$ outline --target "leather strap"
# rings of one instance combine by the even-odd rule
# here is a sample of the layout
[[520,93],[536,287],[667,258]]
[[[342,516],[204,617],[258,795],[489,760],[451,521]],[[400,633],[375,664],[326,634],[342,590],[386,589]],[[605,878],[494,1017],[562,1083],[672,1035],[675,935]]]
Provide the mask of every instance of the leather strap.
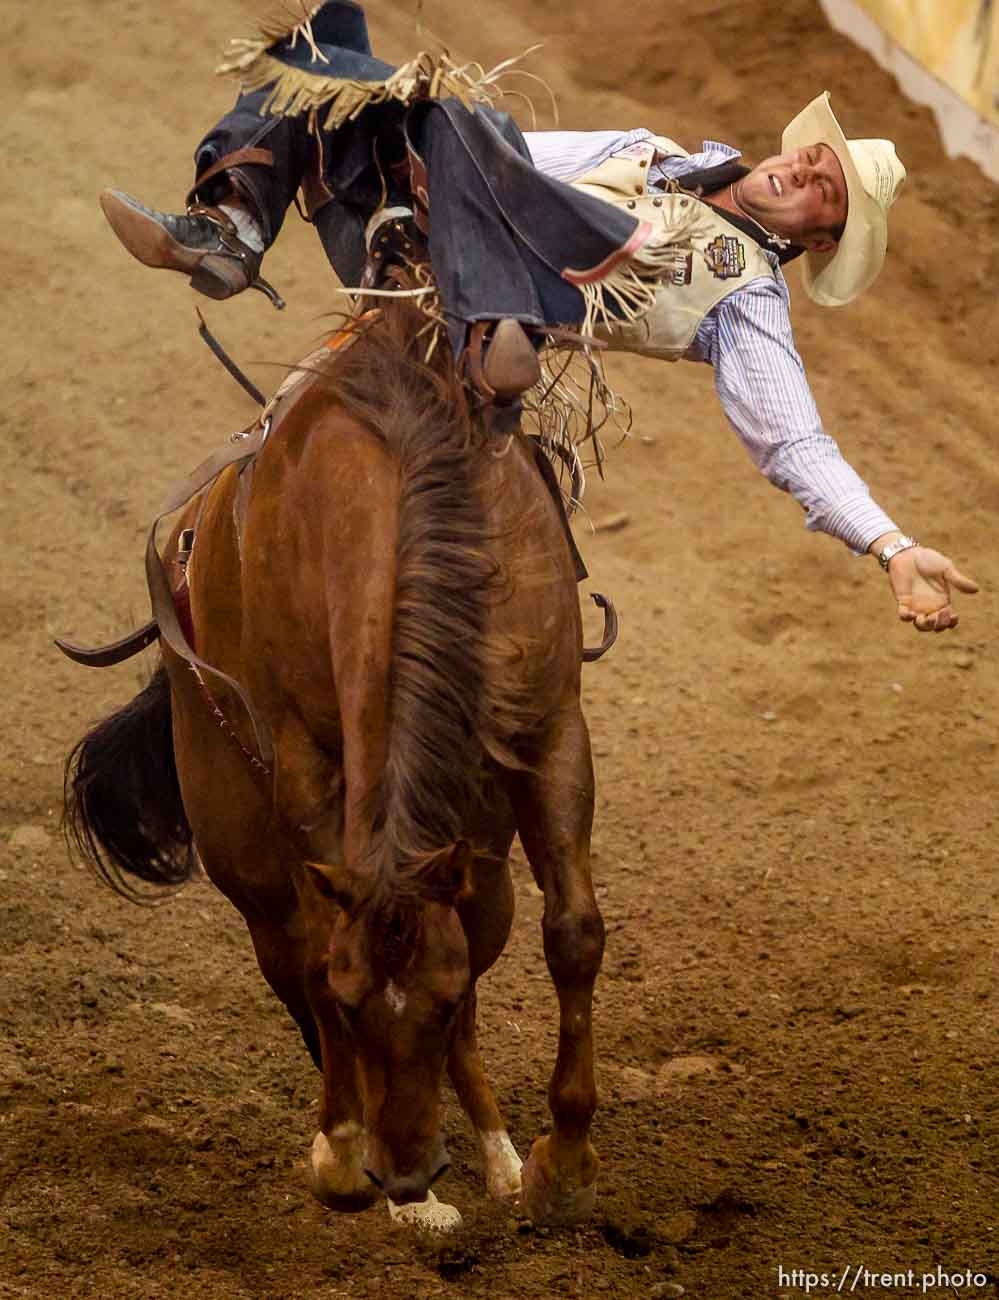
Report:
[[496,393],[484,378],[483,363],[483,348],[485,331],[495,322],[483,320],[473,322],[470,328],[467,345],[463,355],[469,379],[477,393],[489,403],[495,399]]
[[266,404],[266,399],[259,389],[248,378],[236,363],[235,363],[209,329],[199,308],[195,307],[199,322],[199,335],[234,380],[263,408]]
[[[162,503],[152,523],[147,541],[145,562],[153,619],[119,640],[102,647],[82,647],[57,638],[56,646],[72,660],[87,666],[102,667],[120,663],[150,645],[159,637],[179,656],[202,673],[208,673],[226,683],[243,704],[254,731],[261,761],[267,768],[272,765],[273,745],[269,730],[254,708],[246,691],[232,678],[199,658],[190,644],[178,615],[170,582],[156,546],[156,530],[162,519],[180,508],[231,466],[245,467],[254,460],[269,436],[272,419],[265,417],[262,422],[245,432],[234,435],[175,486]],[[332,351],[350,345],[358,336],[362,322],[372,323],[382,313],[374,308],[346,326],[325,345]],[[280,393],[268,404],[271,410]]]
[[317,214],[330,202],[335,198],[335,194],[329,187],[318,172],[318,168],[313,163],[303,175],[301,183],[301,190],[305,205],[306,220],[314,224]]
[[318,124],[317,110],[313,109],[310,113],[308,130],[313,144],[308,163],[303,174],[300,186],[306,209],[306,219],[314,225],[316,216],[322,208],[337,196],[326,180],[326,133],[321,130]]
[[407,141],[407,152],[410,176],[410,188],[414,202],[414,219],[417,227],[425,237],[429,237],[429,184],[425,163]]
[[272,167],[274,162],[273,152],[268,149],[252,147],[234,151],[219,159],[198,176],[185,201],[189,207],[196,202],[199,190],[210,180],[228,169],[240,166],[253,165]]
[[[535,435],[529,435],[537,467],[557,507],[575,568],[577,581],[585,580],[588,574],[572,533],[557,477],[539,438]],[[595,604],[604,611],[604,634],[599,646],[582,649],[582,661],[594,662],[600,659],[617,640],[619,627],[617,614],[612,599],[595,592],[590,595]]]
[[206,487],[225,469],[255,456],[265,443],[270,431],[269,422],[264,425],[257,425],[247,432],[234,435],[224,444],[209,456],[194,470],[178,482],[161,504],[153,523],[153,529],[163,517],[181,508],[199,491]]
[[192,497],[212,483],[224,470],[233,465],[244,465],[258,454],[270,432],[270,420],[244,435],[238,435],[218,449],[176,485],[161,506],[154,519],[147,539],[145,566],[153,617],[149,622],[117,641],[103,647],[87,648],[56,638],[56,646],[73,661],[92,667],[110,666],[121,662],[152,644],[158,637],[187,662],[224,682],[242,702],[253,728],[262,763],[269,767],[274,753],[269,729],[256,712],[245,690],[232,678],[201,659],[191,647],[178,617],[173,594],[165,567],[156,547],[157,528],[162,519],[185,505]]
[[153,619],[119,640],[101,647],[89,648],[80,646],[63,639],[55,638],[55,644],[68,658],[84,666],[99,667],[112,666],[124,661],[145,649],[160,637],[158,622]]
[[181,658],[205,674],[209,674],[224,683],[241,701],[252,726],[261,762],[269,768],[273,760],[273,745],[269,729],[257,713],[246,690],[233,678],[200,658],[189,643],[178,616],[167,572],[156,546],[157,526],[163,518],[179,509],[210,484],[228,467],[245,464],[258,454],[270,432],[270,420],[230,442],[212,454],[178,484],[163,502],[151,526],[146,545],[145,568],[154,619],[159,626],[161,639]]
[[600,645],[593,648],[584,648],[582,652],[582,661],[587,662],[593,662],[601,658],[611,647],[615,642],[618,636],[618,619],[614,605],[611,599],[595,592],[590,595],[595,604],[604,610],[604,635]]
[[572,533],[558,478],[539,437],[535,435],[528,435],[533,452],[535,464],[557,508],[565,537],[568,544],[574,567],[577,583],[585,580],[589,575]]

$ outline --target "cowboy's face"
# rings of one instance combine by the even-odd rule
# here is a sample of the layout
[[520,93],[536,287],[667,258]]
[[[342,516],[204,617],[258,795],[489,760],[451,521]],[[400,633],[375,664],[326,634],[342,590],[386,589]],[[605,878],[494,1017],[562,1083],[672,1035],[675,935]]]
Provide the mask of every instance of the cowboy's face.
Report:
[[811,250],[821,252],[832,251],[837,241],[830,232],[846,221],[848,204],[846,183],[842,168],[833,150],[825,144],[816,144],[774,156],[760,163],[735,186],[734,192],[740,207],[769,231]]

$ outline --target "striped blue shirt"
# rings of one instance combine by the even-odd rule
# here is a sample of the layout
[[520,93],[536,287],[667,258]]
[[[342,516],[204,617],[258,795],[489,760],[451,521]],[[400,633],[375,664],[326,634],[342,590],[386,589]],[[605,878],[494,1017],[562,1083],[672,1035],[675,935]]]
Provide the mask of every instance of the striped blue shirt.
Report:
[[[867,486],[842,455],[834,439],[825,432],[793,340],[789,292],[775,254],[763,250],[774,269],[774,278],[757,278],[731,292],[705,316],[684,359],[709,363],[714,371],[716,390],[726,415],[758,468],[773,484],[792,495],[805,510],[807,528],[827,532],[862,554],[878,536],[898,527],[872,498]],[[527,133],[526,139],[536,167],[566,183],[583,175],[614,154],[652,135],[647,129],[627,131]],[[649,168],[648,185],[739,157],[739,151],[719,142],[705,141],[699,153],[657,158]]]

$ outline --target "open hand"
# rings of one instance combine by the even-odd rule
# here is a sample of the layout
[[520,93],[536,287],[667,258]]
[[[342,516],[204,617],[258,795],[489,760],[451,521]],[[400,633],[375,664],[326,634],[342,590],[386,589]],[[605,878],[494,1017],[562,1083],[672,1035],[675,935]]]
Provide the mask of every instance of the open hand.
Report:
[[888,574],[897,602],[898,617],[903,621],[912,622],[918,631],[940,631],[957,627],[959,619],[951,604],[951,588],[970,595],[979,591],[977,583],[959,572],[948,557],[931,548],[917,546],[900,552],[889,561]]

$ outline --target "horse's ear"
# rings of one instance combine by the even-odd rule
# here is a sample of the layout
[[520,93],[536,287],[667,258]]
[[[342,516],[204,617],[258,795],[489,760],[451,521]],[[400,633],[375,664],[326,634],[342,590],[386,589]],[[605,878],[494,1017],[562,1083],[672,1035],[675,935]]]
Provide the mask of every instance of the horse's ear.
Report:
[[333,865],[306,860],[305,866],[318,892],[332,901],[349,915],[355,911],[363,899],[358,873],[346,865],[339,864]]
[[465,902],[473,893],[473,852],[467,840],[462,839],[456,842],[453,848],[441,855],[438,870],[438,877],[443,893],[453,905]]

